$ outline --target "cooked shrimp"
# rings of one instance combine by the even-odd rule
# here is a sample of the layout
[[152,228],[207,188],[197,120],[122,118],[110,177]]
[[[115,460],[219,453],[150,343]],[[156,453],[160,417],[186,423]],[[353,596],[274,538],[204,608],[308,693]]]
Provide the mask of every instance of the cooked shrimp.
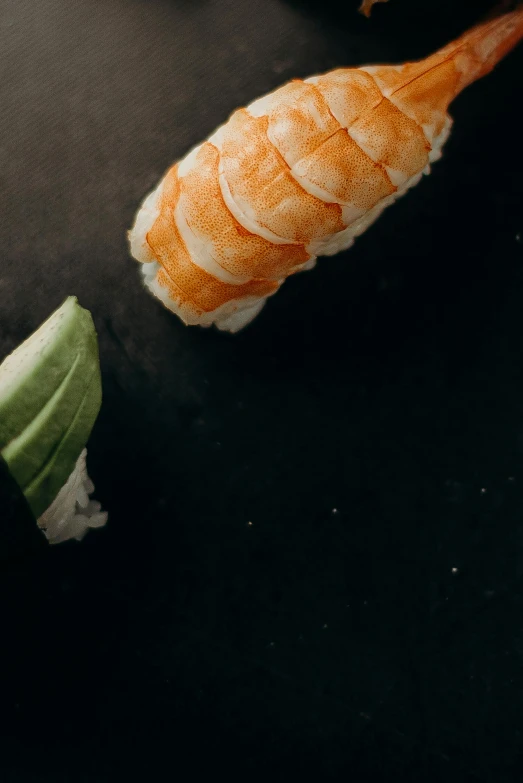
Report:
[[232,114],[226,123],[169,170],[154,192],[144,200],[129,236],[132,255],[142,264],[147,287],[187,324],[212,325],[234,333],[250,322],[290,274],[313,267],[318,256],[331,255],[349,247],[391,203],[417,183],[439,156],[453,124],[447,112],[450,103],[467,85],[488,73],[523,37],[523,7],[478,26],[423,61],[396,65],[338,69],[325,74],[291,82]]

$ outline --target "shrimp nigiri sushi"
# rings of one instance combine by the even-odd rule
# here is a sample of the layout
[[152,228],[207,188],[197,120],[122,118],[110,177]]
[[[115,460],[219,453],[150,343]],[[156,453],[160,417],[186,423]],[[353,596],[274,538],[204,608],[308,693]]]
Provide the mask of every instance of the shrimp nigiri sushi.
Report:
[[302,80],[294,80],[233,113],[227,122],[167,171],[157,188],[144,199],[129,235],[131,253],[141,265],[147,288],[187,324],[214,325],[234,333],[250,322],[289,275],[314,267],[317,256],[329,256],[348,248],[386,209],[430,171],[430,165],[440,158],[452,124],[447,107],[465,87],[486,74],[523,38],[523,6],[477,26],[423,61],[336,70]]
[[80,540],[88,529],[104,525],[108,515],[100,510],[100,504],[88,497],[94,488],[86,472],[86,444],[101,406],[101,382],[96,331],[90,313],[79,305],[75,297],[68,297],[62,305],[27,339],[0,364],[0,455],[7,465],[10,474],[24,494],[26,501],[40,528],[52,544],[72,538]]

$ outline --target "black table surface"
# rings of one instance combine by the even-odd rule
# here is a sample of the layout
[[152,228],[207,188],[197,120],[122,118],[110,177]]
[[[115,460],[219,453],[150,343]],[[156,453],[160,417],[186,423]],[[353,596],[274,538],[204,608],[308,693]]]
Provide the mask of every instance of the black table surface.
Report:
[[258,0],[3,0],[0,4],[0,355],[5,356],[71,293],[92,312],[99,335],[105,400],[89,444],[88,464],[110,523],[81,542],[53,547],[11,564],[2,574],[0,781],[44,782],[194,779],[219,775],[260,779],[506,781],[521,778],[523,717],[523,168],[521,148],[522,48],[455,102],[455,130],[431,176],[386,213],[350,250],[289,281],[249,328],[235,336],[185,326],[142,289],[136,263],[129,257],[125,236],[140,201],[170,164],[207,135],[235,109],[285,81],[338,66],[419,58],[459,34],[492,5],[488,0],[391,0],[365,19],[356,12],[357,2]]

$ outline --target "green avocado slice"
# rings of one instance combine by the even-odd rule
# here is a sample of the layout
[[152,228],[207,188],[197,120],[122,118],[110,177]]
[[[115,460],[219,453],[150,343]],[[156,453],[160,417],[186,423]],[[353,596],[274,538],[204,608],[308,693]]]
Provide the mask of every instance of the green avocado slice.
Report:
[[79,456],[87,441],[101,404],[101,382],[96,331],[90,313],[79,305],[75,297],[68,297],[59,309],[0,365],[0,452],[17,482],[22,489],[33,513],[38,517],[50,505],[73,470]]
[[10,471],[21,487],[26,486],[41,469],[64,436],[73,419],[97,368],[96,355],[82,353],[78,354],[68,373],[60,385],[30,424],[2,450],[2,455],[9,465]]
[[96,334],[90,313],[78,304],[76,297],[68,297],[60,307],[23,343],[0,364],[0,449],[4,448],[26,428],[40,412],[68,374],[78,354],[84,350],[97,352]]
[[64,436],[48,460],[39,472],[28,485],[22,488],[25,496],[34,515],[38,517],[49,507],[71,474],[78,458],[87,441],[101,406],[102,392],[100,374],[98,370],[94,373],[83,399],[79,405],[73,420]]

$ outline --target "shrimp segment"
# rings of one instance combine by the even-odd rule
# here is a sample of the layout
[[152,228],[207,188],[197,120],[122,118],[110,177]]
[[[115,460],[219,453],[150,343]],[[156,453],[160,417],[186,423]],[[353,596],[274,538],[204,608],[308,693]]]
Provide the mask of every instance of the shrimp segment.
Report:
[[[265,115],[268,119],[267,138],[277,149],[290,168],[302,158],[313,152],[332,135],[339,130],[339,125],[331,112],[327,103],[319,92],[311,85],[299,80],[294,80],[277,90],[268,97]],[[257,116],[256,103],[246,109],[253,116]]]
[[362,150],[360,145],[342,128],[325,142],[319,149],[297,163],[292,170],[293,176],[299,176],[327,192],[338,204],[351,205],[359,210],[365,211],[396,191],[395,187],[383,166],[375,162]]
[[[218,265],[244,281],[252,278],[279,279],[305,264],[310,258],[303,244],[274,244],[263,238],[249,232],[236,220],[226,206],[219,184],[219,153],[216,147],[208,142],[199,148],[192,167],[180,180],[179,207],[192,231],[204,242],[208,243],[210,253]],[[199,193],[199,200],[193,198],[194,193]]]
[[341,127],[348,129],[357,120],[370,112],[380,104],[383,99],[383,94],[373,78],[362,69],[337,69],[326,74],[308,78],[306,82],[314,85],[324,98],[331,112]]
[[[310,194],[330,203],[353,207],[355,215],[374,206],[378,201],[396,190],[384,168],[367,154],[340,124],[332,109],[326,96],[316,83],[295,80],[247,108],[251,115],[258,116],[260,109],[265,110],[268,121],[267,137],[287,163],[293,178]],[[384,100],[376,87],[373,94],[360,88],[360,82],[371,77],[352,80],[353,92],[347,88],[347,79],[343,84],[343,103],[352,103],[352,111],[361,100],[360,112],[378,105]]]
[[176,165],[166,174],[159,202],[159,213],[146,237],[148,245],[161,266],[158,276],[158,281],[162,287],[166,289],[173,302],[173,309],[187,319],[197,319],[222,307],[229,302],[247,298],[250,304],[252,298],[264,298],[276,291],[279,286],[279,282],[266,280],[254,280],[238,285],[224,283],[208,273],[194,262],[188,252],[174,218],[174,208],[179,197],[180,187]]
[[295,80],[239,110],[205,142],[170,169],[156,190],[145,199],[129,234],[132,255],[143,264],[145,282],[153,293],[185,322],[237,331],[255,317],[265,302],[290,274],[313,267],[317,255],[330,255],[350,246],[396,198],[402,195],[430,170],[428,164],[440,157],[452,123],[447,111],[451,102],[466,86],[485,75],[523,38],[523,6],[478,26],[423,61],[395,65],[340,69],[304,80]]
[[392,103],[384,98],[379,105],[353,123],[348,130],[351,137],[374,162],[379,163],[385,167],[393,184],[401,184],[418,172],[424,169],[428,162],[428,157],[431,147],[419,125],[403,113]]
[[254,118],[244,110],[238,110],[232,116],[223,131],[220,153],[221,169],[235,203],[252,218],[255,224],[268,229],[284,241],[306,243],[316,237],[329,235],[344,228],[340,206],[336,204],[327,204],[306,192],[293,176],[284,160],[267,136],[268,122],[266,117]]

